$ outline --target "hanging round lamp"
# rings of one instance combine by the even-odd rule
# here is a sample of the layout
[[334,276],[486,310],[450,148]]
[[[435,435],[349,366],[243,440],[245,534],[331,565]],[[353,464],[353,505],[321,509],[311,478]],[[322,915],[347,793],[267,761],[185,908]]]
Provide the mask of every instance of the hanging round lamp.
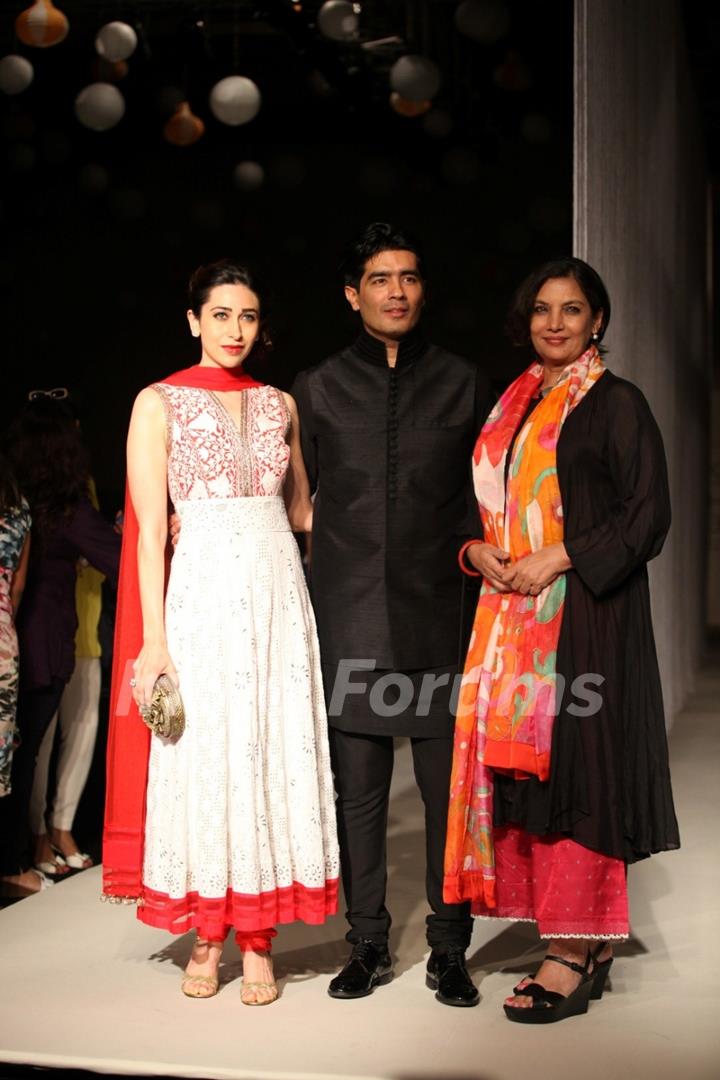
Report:
[[183,147],[191,145],[199,140],[205,132],[205,124],[200,118],[193,114],[188,101],[183,101],[178,104],[173,114],[164,126],[163,133],[166,140],[174,145]]
[[329,39],[341,42],[352,41],[357,35],[359,20],[353,3],[343,0],[327,0],[319,9],[317,19],[319,28],[322,34]]
[[19,94],[29,87],[34,77],[34,70],[32,64],[24,57],[15,54],[11,54],[0,59],[0,90],[6,94],[11,95]]
[[29,46],[43,48],[58,44],[64,40],[69,30],[68,18],[58,9],[54,5],[51,0],[36,0],[31,6],[17,16],[15,23],[15,29],[17,36],[22,43]]
[[255,118],[261,106],[261,94],[256,84],[251,80],[242,76],[229,76],[216,83],[212,89],[210,96],[209,103],[214,116],[221,122],[231,126],[238,126],[249,122]]
[[259,190],[262,186],[264,182],[265,176],[264,170],[258,162],[250,160],[246,160],[237,164],[233,172],[233,179],[236,187],[242,191],[248,192]]
[[125,112],[125,102],[122,94],[114,85],[104,82],[97,82],[89,85],[80,92],[75,100],[75,113],[77,118],[85,127],[98,132],[103,132],[115,126],[122,118]]
[[390,81],[391,89],[395,91],[402,97],[413,102],[423,102],[433,98],[438,92],[441,82],[441,74],[437,65],[431,60],[424,56],[408,54],[395,61],[390,71]]
[[96,50],[100,56],[111,62],[123,61],[128,59],[136,49],[138,41],[136,32],[129,24],[119,21],[114,21],[104,25],[97,34],[95,41]]

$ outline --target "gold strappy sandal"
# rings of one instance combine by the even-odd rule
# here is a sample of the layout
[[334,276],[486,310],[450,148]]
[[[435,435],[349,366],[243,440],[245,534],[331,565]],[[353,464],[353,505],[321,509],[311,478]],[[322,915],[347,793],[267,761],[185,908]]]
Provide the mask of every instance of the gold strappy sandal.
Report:
[[[241,1000],[243,1004],[250,1006],[259,1006],[271,1004],[278,999],[278,988],[275,980],[271,983],[267,982],[247,981],[243,979],[241,982]],[[246,997],[246,991],[256,991],[259,989],[271,991],[271,996],[262,1000],[248,1000]]]
[[[185,972],[181,985],[182,993],[191,998],[202,999],[213,997],[218,993],[219,985],[219,976],[210,976]],[[213,942],[202,940],[197,940],[193,949],[193,953],[197,946],[209,948]],[[191,987],[195,983],[195,990]]]
[[[186,974],[182,982],[181,987],[182,993],[191,998],[208,998],[217,994],[219,986],[219,979],[213,976],[193,975]],[[199,984],[198,988],[201,992],[196,992],[191,988],[191,984]]]

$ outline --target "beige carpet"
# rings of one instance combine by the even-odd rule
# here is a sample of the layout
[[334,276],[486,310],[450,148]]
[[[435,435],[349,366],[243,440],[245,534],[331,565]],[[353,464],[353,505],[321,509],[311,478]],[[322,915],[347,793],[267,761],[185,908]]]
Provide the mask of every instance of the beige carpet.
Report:
[[322,928],[282,927],[274,949],[282,996],[272,1007],[253,1009],[240,1005],[238,954],[228,948],[221,993],[210,1001],[190,1001],[179,993],[180,973],[190,951],[190,934],[176,939],[138,924],[133,909],[99,903],[99,870],[89,871],[0,912],[0,948],[3,991],[0,1012],[0,1062],[82,1068],[104,1073],[218,1078],[372,1080],[554,1080],[627,1080],[631,1078],[702,1080],[720,1077],[719,993],[720,881],[717,834],[720,827],[720,672],[705,673],[689,706],[676,720],[671,746],[674,782],[684,846],[681,851],[656,857],[630,870],[633,940],[618,950],[611,990],[587,1015],[544,1028],[511,1025],[500,1007],[517,974],[525,972],[540,955],[531,926],[477,922],[469,961],[483,996],[478,1008],[463,1010],[440,1006],[424,984],[424,920],[421,806],[414,788],[406,744],[399,746],[392,809],[389,903],[394,916],[392,947],[397,960],[395,981],[364,1000],[341,1002],[328,998],[325,986],[346,955],[343,919],[337,918]]

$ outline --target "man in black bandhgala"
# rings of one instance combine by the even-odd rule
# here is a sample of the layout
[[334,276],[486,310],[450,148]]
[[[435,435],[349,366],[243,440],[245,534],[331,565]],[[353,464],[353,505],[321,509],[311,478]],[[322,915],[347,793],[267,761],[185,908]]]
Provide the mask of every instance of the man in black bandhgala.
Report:
[[445,1005],[474,1006],[479,999],[464,962],[473,927],[468,904],[445,904],[442,896],[443,862],[454,723],[450,704],[454,681],[462,664],[462,580],[457,557],[464,540],[478,531],[477,513],[470,483],[470,461],[475,438],[492,404],[488,380],[475,364],[428,342],[420,324],[427,283],[420,249],[413,239],[388,224],[372,224],[348,249],[342,266],[346,299],[361,318],[362,331],[351,345],[297,376],[293,391],[299,410],[304,459],[315,499],[312,545],[311,587],[318,625],[329,720],[351,956],[328,990],[336,998],[364,997],[393,976],[388,941],[391,918],[386,905],[386,837],[394,736],[410,737],[415,775],[425,805],[429,958],[426,981]]

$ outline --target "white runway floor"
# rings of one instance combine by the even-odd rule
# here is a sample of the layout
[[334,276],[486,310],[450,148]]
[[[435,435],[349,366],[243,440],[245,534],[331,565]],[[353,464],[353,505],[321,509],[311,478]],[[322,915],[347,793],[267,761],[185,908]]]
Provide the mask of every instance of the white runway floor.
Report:
[[389,904],[394,916],[392,947],[397,962],[395,981],[366,999],[343,1002],[328,998],[325,985],[347,954],[341,917],[321,928],[283,927],[275,943],[275,963],[282,994],[275,1006],[251,1009],[239,1003],[239,954],[229,949],[220,994],[209,1001],[192,1001],[180,995],[180,975],[191,948],[191,935],[175,939],[137,923],[132,908],[99,903],[100,870],[96,868],[0,912],[2,1003],[0,1007],[0,1063],[86,1069],[102,1073],[266,1080],[543,1080],[716,1079],[720,1074],[720,1024],[718,982],[720,891],[718,832],[720,825],[720,671],[705,672],[687,709],[677,717],[671,741],[673,777],[684,848],[630,868],[633,939],[618,949],[610,991],[587,1015],[546,1027],[515,1026],[505,1019],[500,1006],[518,974],[530,969],[541,954],[531,926],[477,922],[468,959],[482,996],[479,1008],[443,1008],[424,985],[424,919],[421,805],[413,784],[407,746],[398,749],[392,816]]

